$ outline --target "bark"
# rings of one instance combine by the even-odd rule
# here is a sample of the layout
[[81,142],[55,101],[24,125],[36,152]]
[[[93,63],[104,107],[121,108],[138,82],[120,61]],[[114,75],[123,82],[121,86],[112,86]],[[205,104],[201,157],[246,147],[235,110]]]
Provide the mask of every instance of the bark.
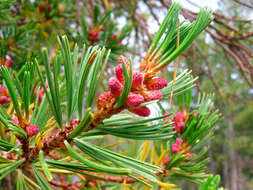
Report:
[[230,143],[229,150],[229,156],[230,174],[230,190],[240,190],[238,184],[240,183],[238,179],[239,179],[238,173],[237,170],[237,158],[236,153],[232,145],[234,136],[234,131],[233,124],[231,119],[228,119],[228,138]]
[[223,152],[225,156],[224,162],[223,166],[224,164],[223,171],[223,180],[224,184],[222,185],[226,188],[229,188],[229,173],[228,169],[229,169],[228,161],[229,161],[227,157],[227,151],[228,147],[226,142],[227,138],[228,137],[225,137],[225,141],[223,142],[225,142],[223,146]]

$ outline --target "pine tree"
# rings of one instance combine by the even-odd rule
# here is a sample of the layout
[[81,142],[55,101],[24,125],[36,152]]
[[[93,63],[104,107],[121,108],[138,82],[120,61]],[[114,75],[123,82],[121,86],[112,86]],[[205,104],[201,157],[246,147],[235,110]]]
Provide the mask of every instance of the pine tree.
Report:
[[[83,22],[83,35],[87,36],[83,42],[82,51],[77,44],[71,45],[67,35],[57,36],[59,50],[49,57],[48,48],[43,48],[40,56],[29,59],[19,70],[8,69],[5,63],[0,69],[3,80],[3,85],[1,89],[0,129],[0,166],[0,180],[4,180],[9,174],[13,176],[11,184],[16,183],[16,189],[52,189],[56,187],[67,189],[85,189],[94,187],[98,189],[121,189],[128,189],[132,188],[141,189],[173,189],[178,187],[173,183],[183,179],[202,185],[199,189],[218,189],[219,177],[213,177],[206,173],[206,165],[209,160],[205,155],[208,149],[205,145],[213,135],[215,125],[221,117],[217,110],[213,109],[213,95],[203,94],[198,96],[196,104],[192,104],[192,91],[195,79],[189,70],[184,70],[169,81],[160,77],[159,73],[175,60],[212,21],[211,12],[205,8],[200,11],[196,20],[191,23],[179,22],[180,4],[172,3],[143,60],[140,64],[140,70],[134,69],[132,59],[118,54],[124,50],[119,43],[128,32],[128,26],[126,26],[122,36],[112,38],[109,31],[105,31],[101,28],[110,12],[99,21],[97,16],[94,17],[94,27],[88,32]],[[107,147],[116,146],[118,142],[103,146],[97,142],[101,138],[106,139],[107,135],[115,136],[121,139],[131,139],[141,143],[140,150],[135,156],[124,155]],[[109,80],[103,76],[107,67],[109,59],[116,62],[114,69],[114,77]],[[106,81],[109,90],[98,95],[100,85]],[[167,108],[168,100],[173,97],[177,97],[177,104]],[[37,8],[41,12],[51,9],[46,4]],[[92,46],[95,41],[99,41],[98,34],[105,43]],[[36,30],[32,27],[25,30]],[[95,7],[95,14],[99,8]]]

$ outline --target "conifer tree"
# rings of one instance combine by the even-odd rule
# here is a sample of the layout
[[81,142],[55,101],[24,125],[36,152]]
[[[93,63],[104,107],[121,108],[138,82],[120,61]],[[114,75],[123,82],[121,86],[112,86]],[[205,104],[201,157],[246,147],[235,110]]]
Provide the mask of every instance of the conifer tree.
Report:
[[[143,60],[139,63],[133,63],[133,58],[124,55],[124,50],[128,47],[120,44],[121,40],[128,35],[131,26],[127,24],[118,36],[113,36],[110,30],[102,27],[107,21],[110,11],[101,18],[98,17],[99,6],[95,6],[93,25],[89,32],[83,20],[81,32],[76,39],[82,39],[83,44],[80,50],[80,42],[65,35],[60,35],[53,40],[57,40],[57,47],[53,53],[49,52],[51,48],[43,47],[40,54],[31,57],[14,69],[8,65],[7,55],[11,50],[13,58],[19,56],[15,61],[24,61],[25,54],[31,54],[33,50],[28,48],[35,31],[43,32],[43,28],[38,29],[31,22],[24,24],[22,29],[18,25],[6,26],[3,30],[9,31],[8,27],[12,27],[15,33],[6,33],[2,40],[4,45],[1,51],[3,57],[0,72],[3,80],[1,89],[0,130],[0,180],[3,181],[11,175],[11,185],[19,190],[28,189],[40,189],[44,190],[61,188],[66,189],[85,189],[89,188],[104,189],[176,189],[181,187],[175,184],[180,180],[186,180],[200,185],[200,189],[218,189],[219,176],[213,177],[206,172],[206,165],[209,160],[206,154],[208,148],[206,144],[213,135],[215,124],[221,119],[221,115],[213,107],[213,94],[198,94],[196,103],[192,104],[194,81],[198,79],[193,77],[190,70],[175,72],[175,76],[169,81],[161,77],[159,73],[175,60],[212,21],[212,14],[207,8],[201,9],[196,20],[191,23],[179,22],[180,4],[172,3]],[[37,6],[36,10],[44,18],[54,22],[57,18],[52,8],[57,5],[44,3]],[[140,149],[133,155],[126,155],[112,148],[120,143],[115,139],[130,140],[136,144],[126,148],[133,149]],[[104,75],[110,61],[114,63],[113,78],[108,79]],[[67,14],[74,6],[64,8],[60,6],[61,14]],[[101,90],[100,86],[104,83],[108,85],[107,91]],[[13,39],[12,44],[19,45],[14,48],[7,39]],[[108,142],[108,136],[118,138],[112,138],[113,142]],[[23,41],[24,31],[28,34],[24,38],[27,42]],[[6,7],[11,2],[6,0]],[[99,143],[102,138],[103,144]]]

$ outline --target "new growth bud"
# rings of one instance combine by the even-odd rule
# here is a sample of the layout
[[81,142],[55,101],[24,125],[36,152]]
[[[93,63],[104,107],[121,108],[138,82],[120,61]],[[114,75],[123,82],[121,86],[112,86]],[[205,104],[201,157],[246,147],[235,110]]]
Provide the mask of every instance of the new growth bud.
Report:
[[140,104],[144,102],[144,97],[142,95],[133,93],[130,93],[127,98],[126,101],[126,105],[129,107],[136,107],[140,105]]
[[7,59],[5,62],[7,68],[10,69],[11,65],[12,67],[13,61],[8,59]]
[[97,105],[98,109],[104,109],[112,107],[114,102],[115,102],[115,98],[114,97],[111,93],[112,92],[105,92],[99,96],[96,102],[97,102]]
[[184,122],[184,117],[182,112],[178,112],[173,118],[174,123],[171,125],[174,127],[174,131],[176,131],[178,133],[182,134],[183,132],[185,123]]
[[0,104],[3,104],[11,102],[11,98],[9,97],[9,93],[7,88],[4,86],[3,85],[0,89]]
[[118,66],[115,67],[115,75],[118,80],[122,83],[124,82],[124,76],[122,62],[123,64],[122,60],[122,57],[124,58],[123,59],[126,64],[128,70],[130,64],[126,57],[124,57],[124,56],[120,56],[118,60]]
[[145,83],[146,86],[148,90],[159,90],[167,86],[167,80],[163,78],[151,78],[153,79],[148,79]]
[[113,78],[109,80],[109,84],[108,85],[111,92],[115,97],[119,97],[121,94],[123,89],[122,84],[115,78]]
[[163,162],[163,165],[167,165],[170,160],[170,158],[168,157],[166,157]]
[[161,100],[163,96],[161,92],[159,91],[150,91],[146,97],[146,101]]
[[132,88],[137,88],[143,85],[143,82],[144,78],[143,74],[137,71],[136,70],[133,74]]
[[118,59],[118,64],[121,65],[122,65],[123,61],[122,60],[122,57],[127,66],[131,65],[130,64],[126,57],[122,56],[121,55]]
[[145,117],[149,116],[150,114],[150,109],[148,107],[144,106],[143,107],[135,108],[131,110],[130,111],[140,116]]
[[99,36],[99,31],[97,31],[93,30],[94,31],[90,31],[88,34],[88,40],[93,41],[99,41],[98,34]]
[[26,132],[29,137],[31,137],[37,134],[39,130],[39,129],[38,125],[31,125],[26,127]]
[[0,104],[3,104],[11,102],[11,99],[6,96],[1,96],[0,99]]

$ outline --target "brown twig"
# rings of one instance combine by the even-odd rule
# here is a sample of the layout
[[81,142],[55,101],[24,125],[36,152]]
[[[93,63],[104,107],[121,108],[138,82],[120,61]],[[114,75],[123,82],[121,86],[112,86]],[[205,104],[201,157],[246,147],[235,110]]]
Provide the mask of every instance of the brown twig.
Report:
[[235,2],[243,6],[248,8],[253,9],[253,6],[245,3],[238,0],[232,0]]

